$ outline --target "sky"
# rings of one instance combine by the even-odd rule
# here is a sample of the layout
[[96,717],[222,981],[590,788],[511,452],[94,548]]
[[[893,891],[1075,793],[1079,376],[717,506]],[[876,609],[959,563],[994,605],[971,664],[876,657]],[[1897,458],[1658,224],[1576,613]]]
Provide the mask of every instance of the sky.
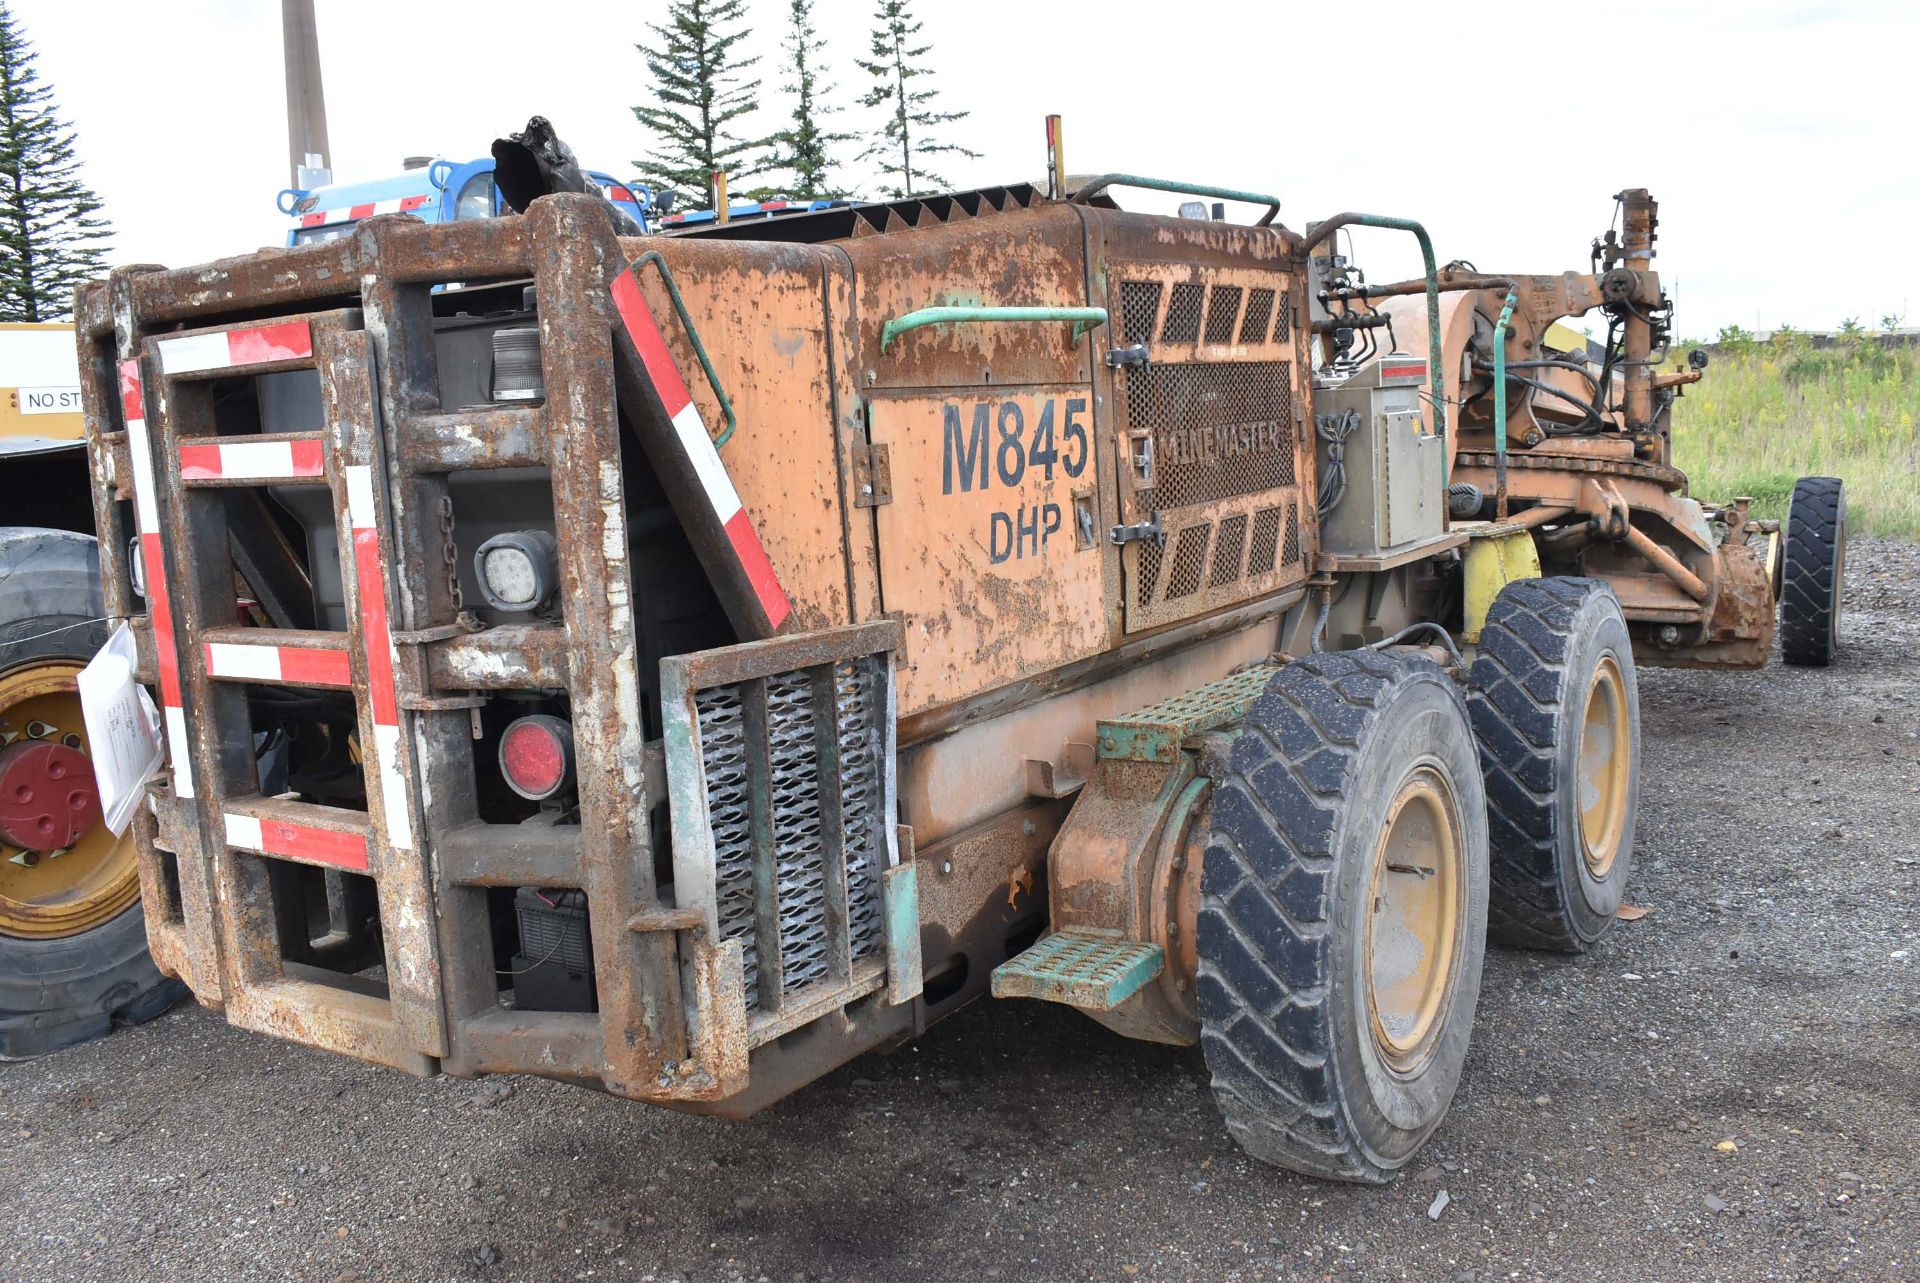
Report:
[[[1911,135],[1920,7],[1914,0],[1625,0],[1596,4],[1375,0],[1357,5],[1079,0],[914,0],[941,109],[970,113],[943,134],[981,154],[939,168],[958,187],[1041,178],[1045,114],[1060,112],[1071,172],[1121,171],[1276,194],[1291,228],[1348,209],[1420,219],[1441,256],[1500,272],[1586,271],[1590,241],[1609,224],[1616,190],[1644,185],[1662,202],[1658,267],[1677,302],[1680,333],[1708,338],[1722,326],[1826,328],[1898,315],[1920,325],[1920,169]],[[286,225],[273,200],[288,183],[279,5],[272,0],[9,0],[77,137],[84,171],[116,229],[115,260],[182,266],[283,241]],[[341,181],[385,176],[413,153],[472,159],[535,113],[547,116],[588,166],[628,177],[650,142],[629,108],[648,99],[646,67],[635,47],[666,1],[316,0],[334,174]],[[872,129],[879,121],[856,104],[875,0],[816,0],[841,129]],[[762,135],[787,123],[780,56],[787,0],[746,0],[764,110],[750,131]],[[1371,280],[1399,279],[1418,270],[1410,237],[1362,229],[1354,247]],[[848,186],[871,191],[872,166],[852,163]],[[1121,196],[1129,207],[1172,211],[1166,198]]]

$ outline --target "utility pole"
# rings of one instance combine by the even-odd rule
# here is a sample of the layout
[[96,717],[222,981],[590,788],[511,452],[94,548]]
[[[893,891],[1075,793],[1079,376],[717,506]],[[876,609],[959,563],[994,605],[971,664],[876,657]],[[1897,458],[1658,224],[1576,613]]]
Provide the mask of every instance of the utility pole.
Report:
[[282,10],[289,153],[293,187],[305,190],[331,182],[328,158],[330,151],[313,0],[282,0]]

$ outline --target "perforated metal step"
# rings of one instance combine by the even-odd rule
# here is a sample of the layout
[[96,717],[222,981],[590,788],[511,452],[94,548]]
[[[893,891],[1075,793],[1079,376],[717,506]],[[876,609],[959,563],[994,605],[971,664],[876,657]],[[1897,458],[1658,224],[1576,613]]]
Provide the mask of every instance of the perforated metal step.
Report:
[[1127,940],[1112,934],[1067,930],[1051,934],[993,971],[990,991],[997,998],[1030,998],[1061,1003],[1087,1010],[1106,1011],[1118,1006],[1158,975],[1165,965],[1162,946]]
[[1172,763],[1187,737],[1239,721],[1277,671],[1277,666],[1262,663],[1166,699],[1126,715],[1098,723],[1097,754],[1101,759]]

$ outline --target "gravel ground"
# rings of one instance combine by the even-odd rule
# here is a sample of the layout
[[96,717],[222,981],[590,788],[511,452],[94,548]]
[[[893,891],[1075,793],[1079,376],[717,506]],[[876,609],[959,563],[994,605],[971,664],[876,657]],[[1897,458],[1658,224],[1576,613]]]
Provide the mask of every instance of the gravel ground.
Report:
[[1581,959],[1492,952],[1470,1065],[1451,1117],[1412,1172],[1386,1190],[1328,1186],[1258,1166],[1238,1153],[1216,1119],[1198,1052],[1128,1043],[1062,1007],[982,1001],[899,1053],[860,1061],[746,1124],[685,1117],[541,1081],[420,1081],[239,1032],[194,1008],[46,1061],[0,1067],[0,1188],[13,1190],[0,1271],[8,1279],[576,1280],[832,1280],[1709,1279],[1909,1278],[1920,1272],[1920,873],[1913,834],[1920,830],[1920,545],[1857,543],[1850,553],[1844,663],[1828,671],[1642,672],[1645,755],[1634,903],[1649,910]]

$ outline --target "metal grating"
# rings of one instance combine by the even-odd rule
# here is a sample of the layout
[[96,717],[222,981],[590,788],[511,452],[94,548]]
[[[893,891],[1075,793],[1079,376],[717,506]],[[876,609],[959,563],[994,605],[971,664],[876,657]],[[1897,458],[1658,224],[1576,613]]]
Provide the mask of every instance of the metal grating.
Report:
[[1242,322],[1238,341],[1242,344],[1261,343],[1265,339],[1275,297],[1275,290],[1259,286],[1249,292],[1245,313]]
[[827,976],[825,866],[818,779],[813,767],[815,757],[812,683],[805,670],[775,675],[766,680],[768,773],[783,991],[790,992]]
[[1212,522],[1181,529],[1177,538],[1165,595],[1169,601],[1191,595],[1200,588]]
[[[720,939],[740,941],[746,1004],[751,1013],[765,1005],[760,967],[768,952],[759,936],[764,919],[777,922],[781,994],[788,994],[832,978],[831,933],[833,910],[826,860],[836,841],[825,829],[822,791],[832,777],[821,762],[814,669],[798,669],[765,678],[764,766],[756,765],[749,734],[749,705],[758,700],[754,682],[717,686],[694,693],[698,740],[714,852],[715,916]],[[832,726],[839,757],[839,797],[844,845],[848,955],[855,962],[884,953],[883,887],[884,753],[878,713],[884,698],[878,664],[867,660],[842,660],[832,666]],[[773,903],[765,914],[756,880],[754,781],[765,770],[764,830],[770,846]]]
[[1161,339],[1166,342],[1191,344],[1198,340],[1205,292],[1204,287],[1195,283],[1186,283],[1173,286]]
[[1290,295],[1282,294],[1279,299],[1279,303],[1274,333],[1274,342],[1284,344],[1291,341],[1292,303]]
[[1223,518],[1219,525],[1212,557],[1209,583],[1209,587],[1220,587],[1234,582],[1241,577],[1242,563],[1246,545],[1247,517],[1243,512]]
[[892,820],[881,812],[883,789],[878,699],[871,665],[844,660],[835,666],[837,738],[841,759],[843,824],[847,843],[846,857],[850,952],[855,961],[884,952],[883,890],[881,878],[886,863],[884,849],[870,839]]
[[1273,568],[1278,537],[1280,508],[1265,508],[1257,511],[1254,516],[1247,566],[1249,577],[1269,573]]
[[1205,335],[1205,341],[1210,344],[1225,344],[1232,340],[1235,324],[1239,317],[1240,304],[1244,291],[1240,286],[1216,285],[1210,289]]
[[1136,493],[1140,511],[1164,510],[1292,485],[1295,479],[1291,375],[1289,361],[1158,364],[1128,371],[1125,394],[1130,429],[1153,432],[1156,486]]
[[1290,505],[1287,511],[1286,530],[1281,560],[1283,565],[1291,565],[1300,558],[1300,552],[1297,505]]
[[699,728],[702,766],[706,780],[709,819],[715,850],[715,905],[719,937],[740,940],[748,1010],[758,1006],[757,974],[758,958],[753,875],[752,813],[750,808],[745,728],[739,687],[726,686],[699,692],[694,696]]
[[1128,343],[1150,342],[1153,338],[1155,325],[1164,288],[1159,281],[1123,281],[1120,288],[1122,332],[1124,341]]
[[1163,547],[1158,543],[1149,541],[1140,544],[1138,557],[1139,577],[1137,588],[1137,602],[1142,607],[1150,606],[1153,601],[1163,558]]

